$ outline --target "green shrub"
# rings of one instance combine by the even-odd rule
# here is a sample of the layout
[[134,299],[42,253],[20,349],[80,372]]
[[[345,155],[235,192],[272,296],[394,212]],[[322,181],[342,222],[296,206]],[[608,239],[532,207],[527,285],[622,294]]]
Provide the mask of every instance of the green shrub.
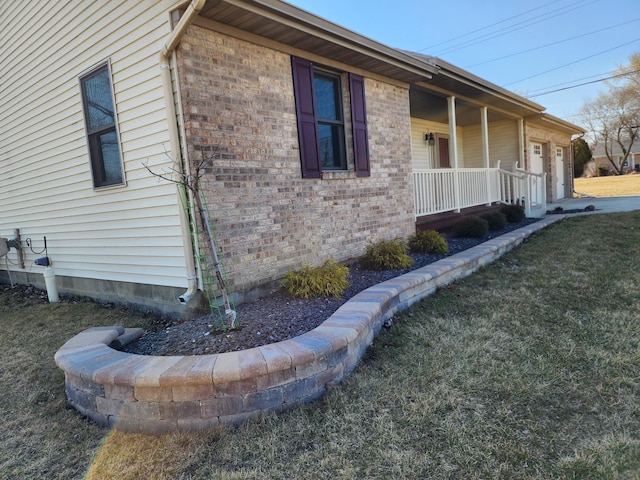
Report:
[[507,219],[505,214],[499,211],[489,212],[480,216],[488,222],[489,230],[500,230],[506,227],[507,223]]
[[472,216],[468,216],[460,219],[452,228],[453,234],[457,237],[482,238],[487,234],[489,227],[488,222],[480,217]]
[[517,223],[521,221],[525,218],[524,208],[519,205],[505,205],[500,210],[506,217],[507,221],[510,223]]
[[399,239],[393,240],[383,240],[367,245],[364,256],[360,258],[360,263],[363,268],[370,270],[393,270],[407,268],[411,266],[414,261],[407,254],[407,246]]
[[290,272],[286,276],[284,280],[284,286],[290,295],[297,298],[329,297],[340,298],[349,285],[348,279],[349,271],[348,267],[344,266],[333,260],[329,259],[321,266],[317,267],[305,266],[299,270]]
[[444,254],[449,252],[449,247],[444,237],[438,232],[434,230],[426,230],[418,232],[410,237],[408,241],[409,248],[413,251],[417,252],[433,254]]

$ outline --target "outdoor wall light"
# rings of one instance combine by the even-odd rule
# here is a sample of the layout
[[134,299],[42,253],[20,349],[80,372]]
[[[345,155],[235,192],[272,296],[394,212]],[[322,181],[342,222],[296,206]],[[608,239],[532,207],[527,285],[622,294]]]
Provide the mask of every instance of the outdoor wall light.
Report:
[[435,144],[435,139],[433,133],[426,133],[425,136],[425,140],[428,144],[430,146],[434,146]]

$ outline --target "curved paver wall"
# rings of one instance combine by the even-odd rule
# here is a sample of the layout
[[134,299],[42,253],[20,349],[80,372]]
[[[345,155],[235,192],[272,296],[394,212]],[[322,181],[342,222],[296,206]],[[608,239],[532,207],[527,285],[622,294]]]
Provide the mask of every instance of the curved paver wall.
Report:
[[305,334],[288,340],[242,351],[208,355],[186,356],[142,356],[122,352],[111,347],[125,343],[143,332],[138,329],[126,329],[118,326],[91,328],[80,333],[68,341],[55,355],[56,364],[64,371],[67,397],[72,406],[101,425],[132,432],[155,433],[196,430],[222,424],[235,424],[265,412],[280,412],[317,398],[325,391],[352,371],[387,319],[433,292],[439,287],[466,276],[519,244],[532,233],[564,217],[554,216],[457,254],[372,287],[351,298],[320,326]]

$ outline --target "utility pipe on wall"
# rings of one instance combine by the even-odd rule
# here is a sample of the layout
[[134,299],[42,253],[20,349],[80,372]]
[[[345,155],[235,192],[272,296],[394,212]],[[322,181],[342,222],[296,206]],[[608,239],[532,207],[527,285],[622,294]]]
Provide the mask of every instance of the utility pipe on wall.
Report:
[[[184,172],[179,137],[178,126],[176,120],[175,100],[173,93],[170,64],[170,59],[188,27],[197,16],[207,0],[192,0],[185,12],[163,46],[160,53],[160,68],[168,122],[170,153],[180,172]],[[192,246],[191,224],[188,217],[185,204],[184,208],[179,208],[187,275],[188,289],[178,298],[181,303],[186,304],[198,288],[195,262]],[[186,199],[188,194],[179,183],[177,187],[179,197]]]
[[55,303],[59,301],[59,296],[56,284],[55,270],[50,266],[46,266],[43,273],[44,280],[49,302],[51,303]]

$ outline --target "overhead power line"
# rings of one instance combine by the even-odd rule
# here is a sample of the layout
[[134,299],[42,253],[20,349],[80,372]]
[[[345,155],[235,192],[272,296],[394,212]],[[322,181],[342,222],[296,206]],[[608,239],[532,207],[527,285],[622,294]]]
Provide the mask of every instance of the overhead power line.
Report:
[[534,96],[538,91],[542,92],[554,88],[559,87],[563,87],[567,85],[571,85],[577,83],[575,82],[591,81],[591,79],[604,79],[604,78],[616,74],[612,71],[610,72],[605,72],[591,75],[566,81],[540,88],[535,89],[529,92],[529,95]]
[[566,67],[580,62],[600,55],[611,51],[616,49],[636,42],[640,40],[639,38],[633,40],[599,52],[579,59],[559,66],[518,80],[507,83],[502,85],[504,87],[546,74]]
[[604,31],[620,27],[635,22],[640,21],[640,17],[635,19],[631,20],[607,27],[598,30],[590,31],[586,33],[550,43],[518,52],[477,63],[463,67],[466,69],[486,64],[520,55],[553,46],[583,37],[600,33]]
[[627,72],[609,76],[590,81],[552,90],[547,91],[537,94],[527,95],[526,98],[534,98],[545,95],[575,88],[604,81],[629,75],[637,73],[640,73],[640,70],[635,70],[633,71]]
[[440,46],[460,39],[474,34],[481,31],[485,30],[513,19],[519,17],[548,6],[563,0],[556,0],[513,16],[507,18],[491,24],[466,33],[461,35],[438,43],[422,49],[417,51],[420,52],[432,49]]
[[[550,18],[557,17],[563,14],[568,13],[596,2],[600,0],[592,0],[586,3],[582,0],[575,2],[514,24],[507,27],[490,32],[470,39],[444,49],[433,53],[435,55],[441,55],[479,44],[531,26],[548,20]],[[572,8],[577,5],[580,7]]]

